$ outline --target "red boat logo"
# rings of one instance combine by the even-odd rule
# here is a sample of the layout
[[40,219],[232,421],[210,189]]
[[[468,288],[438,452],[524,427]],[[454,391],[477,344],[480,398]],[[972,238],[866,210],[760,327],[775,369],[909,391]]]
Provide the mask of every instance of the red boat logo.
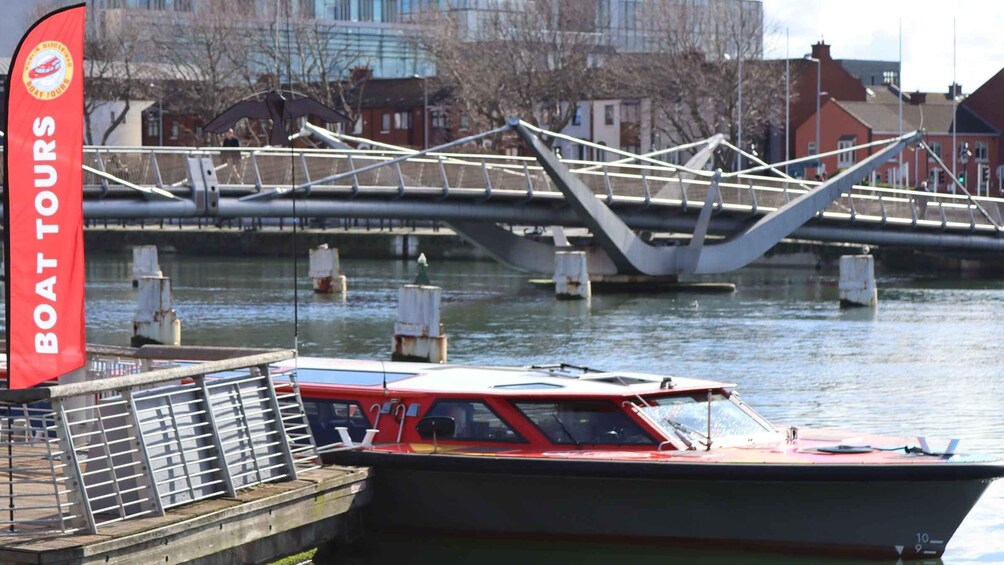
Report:
[[29,78],[34,79],[40,79],[51,75],[59,71],[62,66],[58,56],[53,56],[29,70]]
[[41,100],[51,100],[63,94],[69,87],[74,76],[74,62],[69,50],[63,43],[56,41],[42,41],[25,57],[22,77],[23,83],[28,92],[34,97]]

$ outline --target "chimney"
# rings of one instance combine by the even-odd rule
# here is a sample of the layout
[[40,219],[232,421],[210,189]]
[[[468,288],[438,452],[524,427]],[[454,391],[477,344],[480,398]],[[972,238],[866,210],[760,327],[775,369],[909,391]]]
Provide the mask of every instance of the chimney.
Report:
[[364,66],[354,67],[350,69],[350,78],[353,83],[357,83],[371,79],[373,74],[372,70],[368,67]]
[[821,40],[812,46],[812,57],[817,59],[821,61],[827,60],[831,60],[830,49],[830,45],[826,44]]
[[961,87],[958,83],[954,83],[949,86],[947,97],[950,99],[957,97],[961,95]]
[[910,94],[910,101],[909,99],[911,105],[921,105],[926,103],[926,94],[919,91]]

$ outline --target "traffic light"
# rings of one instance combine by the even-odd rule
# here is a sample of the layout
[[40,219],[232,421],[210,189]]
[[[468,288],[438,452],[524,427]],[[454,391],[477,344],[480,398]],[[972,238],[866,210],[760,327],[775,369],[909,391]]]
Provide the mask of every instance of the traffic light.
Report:
[[982,181],[983,185],[989,187],[990,179],[990,169],[989,165],[984,165],[982,168]]
[[965,177],[964,173],[959,175],[958,180],[960,184],[965,185],[966,181],[965,182]]
[[945,185],[946,183],[946,175],[944,170],[940,170],[938,173],[938,180],[940,185]]

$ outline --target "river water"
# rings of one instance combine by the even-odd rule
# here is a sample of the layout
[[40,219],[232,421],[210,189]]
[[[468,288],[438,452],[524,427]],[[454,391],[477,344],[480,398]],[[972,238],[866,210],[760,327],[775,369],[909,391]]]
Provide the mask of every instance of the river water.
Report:
[[[531,288],[525,275],[490,262],[439,262],[429,268],[433,283],[443,288],[442,318],[449,336],[449,359],[456,363],[518,365],[564,361],[599,368],[719,379],[738,383],[744,399],[773,422],[803,426],[825,426],[911,437],[919,435],[963,439],[960,449],[1004,455],[1004,319],[1004,281],[894,275],[878,277],[880,305],[876,310],[841,310],[838,306],[837,272],[779,269],[748,269],[712,279],[737,283],[736,294],[595,295],[589,302],[557,302],[550,291]],[[415,264],[390,261],[342,260],[350,289],[346,297],[312,295],[305,260],[299,264],[297,320],[295,324],[292,260],[207,258],[161,255],[162,270],[174,280],[175,307],[181,320],[184,344],[292,347],[296,326],[301,355],[389,359],[398,287],[415,279]],[[584,562],[815,563],[823,561],[785,556],[729,554],[688,550],[540,542],[519,545],[465,540],[390,537],[371,541],[335,563],[371,564],[388,562],[499,563]],[[129,255],[88,257],[87,336],[90,343],[128,345],[136,293],[130,286]],[[997,481],[975,507],[947,547],[945,564],[1004,563],[1004,481]]]

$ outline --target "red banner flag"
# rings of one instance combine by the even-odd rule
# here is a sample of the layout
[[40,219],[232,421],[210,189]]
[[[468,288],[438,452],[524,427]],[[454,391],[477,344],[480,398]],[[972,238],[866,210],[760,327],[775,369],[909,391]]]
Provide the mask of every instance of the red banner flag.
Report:
[[85,7],[81,4],[52,12],[35,23],[22,39],[9,66],[6,93],[4,225],[6,244],[6,300],[9,388],[28,388],[84,366],[85,360],[83,219],[82,206],[82,174],[84,51]]

